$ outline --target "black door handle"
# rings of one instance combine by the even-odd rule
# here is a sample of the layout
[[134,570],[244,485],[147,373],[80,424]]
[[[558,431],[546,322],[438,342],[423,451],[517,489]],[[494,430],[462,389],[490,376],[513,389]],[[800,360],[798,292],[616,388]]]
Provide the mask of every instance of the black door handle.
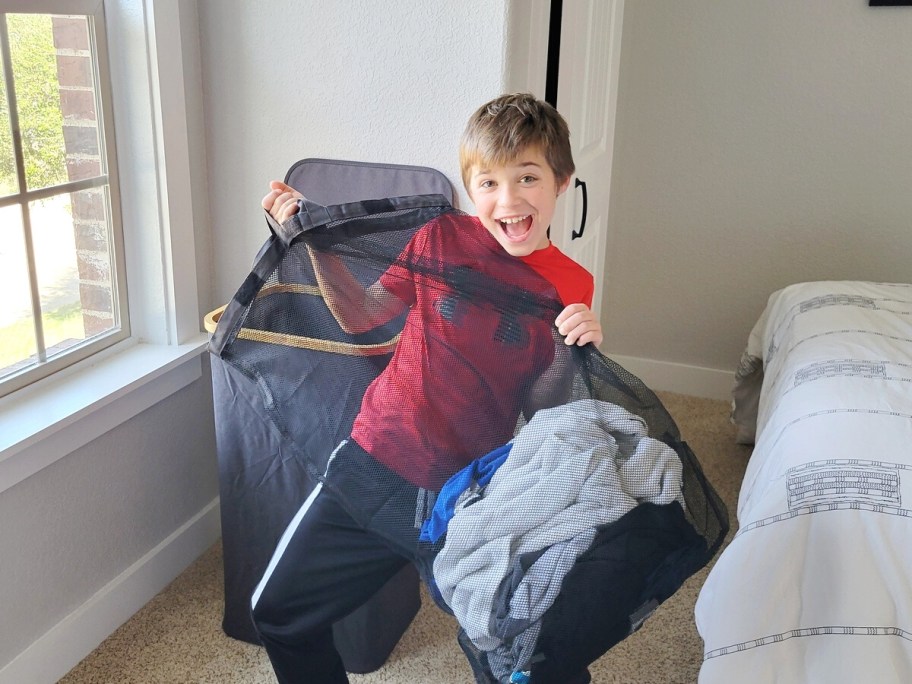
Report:
[[575,187],[582,187],[582,214],[580,226],[578,231],[573,231],[570,239],[576,239],[582,237],[585,227],[587,217],[588,205],[588,198],[586,186],[586,183],[577,178],[575,180]]

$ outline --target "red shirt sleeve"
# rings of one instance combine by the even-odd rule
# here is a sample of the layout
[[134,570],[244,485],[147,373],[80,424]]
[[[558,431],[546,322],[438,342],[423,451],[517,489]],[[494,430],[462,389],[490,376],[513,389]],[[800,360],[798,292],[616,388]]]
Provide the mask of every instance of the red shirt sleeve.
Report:
[[594,293],[594,278],[586,269],[565,255],[552,243],[548,247],[521,258],[524,262],[554,286],[563,305],[567,306],[576,303],[583,303],[591,309]]

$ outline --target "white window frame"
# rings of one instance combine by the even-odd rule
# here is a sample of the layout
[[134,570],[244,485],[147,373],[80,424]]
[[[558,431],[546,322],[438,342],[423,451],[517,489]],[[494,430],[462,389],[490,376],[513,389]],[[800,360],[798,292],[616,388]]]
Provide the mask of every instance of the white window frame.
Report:
[[[100,104],[97,114],[102,168],[100,176],[84,181],[72,181],[48,188],[34,189],[27,188],[23,167],[21,140],[13,139],[19,185],[17,192],[3,199],[3,205],[24,206],[35,200],[89,188],[107,186],[109,201],[106,211],[108,219],[113,280],[112,285],[112,301],[117,327],[51,357],[47,357],[40,309],[33,309],[38,362],[0,380],[0,395],[5,395],[40,379],[49,376],[130,336],[127,306],[125,270],[121,224],[116,149],[112,119],[111,95],[106,36],[101,2],[93,1],[78,3],[57,3],[66,6],[67,14],[87,15],[94,37],[92,44],[92,62],[96,70],[93,76],[97,89],[96,102]],[[37,306],[38,295],[33,253],[29,259],[29,272],[32,292],[33,308]],[[27,245],[31,243],[31,228],[30,213],[26,205],[22,213]],[[13,84],[13,65],[5,59],[3,64],[8,90]],[[41,14],[63,14],[63,12],[39,12],[35,9],[38,3],[28,3],[28,13]],[[10,115],[12,123],[18,121],[18,113],[11,108]],[[5,14],[17,12],[8,9],[4,1],[0,6]]]
[[188,137],[189,119],[184,90],[184,56],[180,40],[182,24],[180,0],[0,0],[1,10],[69,14],[104,13],[112,84],[113,120],[120,154],[119,177],[131,335],[128,339],[0,399],[0,493],[200,378],[207,337],[201,330]]

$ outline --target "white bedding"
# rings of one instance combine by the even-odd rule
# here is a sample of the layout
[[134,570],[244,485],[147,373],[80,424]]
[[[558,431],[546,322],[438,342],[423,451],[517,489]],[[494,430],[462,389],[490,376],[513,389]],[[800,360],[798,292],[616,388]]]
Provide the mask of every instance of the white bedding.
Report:
[[[790,286],[773,294],[752,332],[737,377],[733,415],[743,441],[750,441],[756,417],[756,442],[740,491],[737,513],[740,530],[717,561],[698,597],[694,616],[705,646],[700,684],[874,682],[881,684],[912,682],[912,285],[856,282],[816,282]],[[760,401],[751,396],[762,377]]]

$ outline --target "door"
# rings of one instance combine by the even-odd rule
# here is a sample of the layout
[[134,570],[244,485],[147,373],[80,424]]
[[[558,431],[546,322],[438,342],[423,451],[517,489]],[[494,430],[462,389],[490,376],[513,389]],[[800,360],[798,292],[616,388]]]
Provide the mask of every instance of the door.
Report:
[[557,107],[569,124],[576,173],[555,214],[550,238],[562,251],[589,270],[595,277],[594,311],[601,312],[603,287],[606,280],[607,219],[610,191],[623,7],[623,0],[563,0],[562,4],[557,92]]

